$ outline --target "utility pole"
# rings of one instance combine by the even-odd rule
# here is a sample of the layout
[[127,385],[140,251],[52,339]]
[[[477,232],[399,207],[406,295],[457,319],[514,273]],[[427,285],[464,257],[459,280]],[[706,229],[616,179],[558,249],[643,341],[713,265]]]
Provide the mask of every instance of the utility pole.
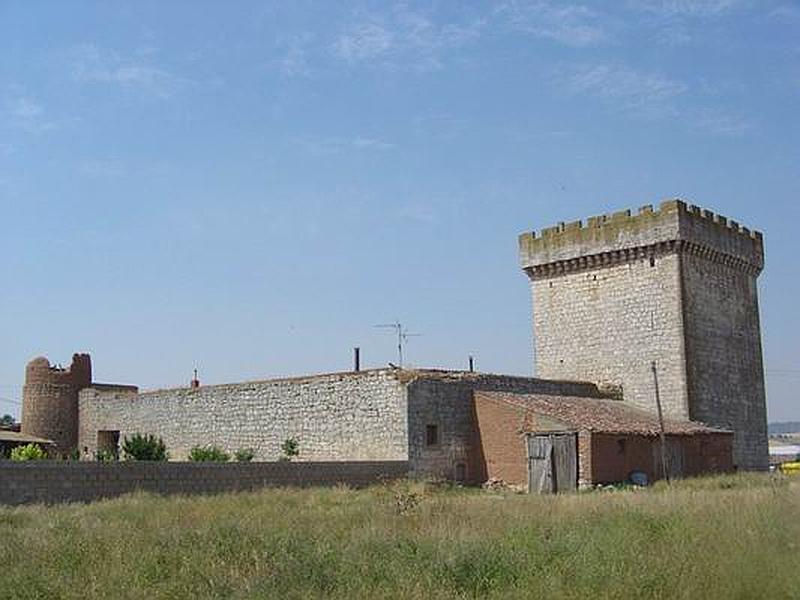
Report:
[[399,369],[403,367],[403,346],[408,337],[419,336],[422,334],[408,332],[398,320],[394,323],[376,325],[377,328],[391,328],[395,330],[397,334],[398,364]]
[[653,377],[655,392],[655,396],[660,432],[660,444],[662,468],[662,474],[664,479],[669,483],[670,479],[667,464],[667,457],[666,446],[665,429],[662,408],[660,398],[656,361],[652,361],[651,366]]

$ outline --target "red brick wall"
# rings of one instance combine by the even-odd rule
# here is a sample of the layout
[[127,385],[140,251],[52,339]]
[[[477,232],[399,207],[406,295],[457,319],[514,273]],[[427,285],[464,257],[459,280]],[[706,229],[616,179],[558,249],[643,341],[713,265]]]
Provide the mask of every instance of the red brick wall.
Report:
[[479,439],[479,445],[482,449],[484,465],[482,474],[484,480],[495,478],[516,485],[528,485],[528,462],[525,432],[528,428],[534,416],[523,408],[482,396],[475,395],[475,408]]
[[[654,462],[654,442],[659,438],[651,438],[646,436],[601,434],[595,433],[591,435],[591,451],[592,463],[590,479],[591,483],[609,483],[626,481],[633,470],[645,472],[650,480],[655,480],[657,466]],[[624,449],[620,444],[624,444]]]
[[711,472],[729,472],[734,470],[733,459],[733,449],[734,435],[726,433],[712,433],[701,436],[691,436],[684,441],[684,476],[694,476]]
[[[591,483],[606,483],[626,481],[633,470],[644,471],[652,482],[661,478],[659,438],[654,436],[600,434],[596,433],[591,435]],[[725,472],[733,470],[732,455],[733,435],[728,433],[710,433],[704,434],[679,436],[667,435],[668,444],[681,444],[683,456],[683,477],[687,477],[716,472]],[[624,439],[624,452],[620,444]]]

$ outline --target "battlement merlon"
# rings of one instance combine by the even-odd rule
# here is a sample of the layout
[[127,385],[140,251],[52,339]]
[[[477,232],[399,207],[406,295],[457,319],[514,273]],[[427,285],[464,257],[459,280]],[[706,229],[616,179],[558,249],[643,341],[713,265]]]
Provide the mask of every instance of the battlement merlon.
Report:
[[661,202],[658,211],[649,205],[641,207],[635,216],[628,210],[589,218],[586,222],[576,221],[542,229],[538,236],[533,232],[521,234],[519,240],[521,266],[530,276],[591,264],[605,264],[611,260],[628,259],[632,256],[652,256],[665,251],[675,251],[679,248],[717,258],[757,275],[762,270],[764,262],[763,238],[760,232],[750,230],[727,218],[676,199]]

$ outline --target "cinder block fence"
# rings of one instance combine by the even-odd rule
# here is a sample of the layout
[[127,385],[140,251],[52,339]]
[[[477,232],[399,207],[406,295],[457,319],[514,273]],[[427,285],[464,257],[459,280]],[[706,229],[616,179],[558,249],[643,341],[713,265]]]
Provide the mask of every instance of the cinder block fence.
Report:
[[18,463],[3,461],[0,465],[0,505],[14,505],[36,503],[52,504],[70,502],[86,502],[113,497],[139,490],[163,494],[197,494],[255,490],[267,487],[299,486],[327,486],[341,484],[358,487],[405,477],[408,472],[408,461],[310,462],[261,462],[245,463],[179,462],[128,462],[110,463],[47,461]]

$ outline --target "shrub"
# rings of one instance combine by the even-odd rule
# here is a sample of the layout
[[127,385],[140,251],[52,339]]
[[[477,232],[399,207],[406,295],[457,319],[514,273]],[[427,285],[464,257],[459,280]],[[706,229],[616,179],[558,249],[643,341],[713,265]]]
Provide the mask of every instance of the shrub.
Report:
[[122,445],[122,452],[125,460],[153,461],[164,461],[168,460],[168,454],[166,446],[161,438],[157,438],[151,434],[144,435],[137,433],[125,438]]
[[221,447],[210,445],[208,446],[196,446],[191,449],[189,455],[189,460],[195,462],[226,462],[231,458]]
[[18,446],[12,449],[10,455],[11,460],[16,461],[20,461],[43,460],[47,458],[45,451],[38,445],[30,442],[29,444]]
[[255,451],[251,448],[245,448],[237,450],[234,454],[235,460],[238,462],[251,462],[255,455]]
[[96,461],[101,462],[116,462],[119,458],[116,452],[108,449],[98,449],[95,454]]
[[295,457],[299,456],[299,445],[298,441],[294,438],[288,438],[281,444],[281,449],[283,453],[282,460],[290,460]]

